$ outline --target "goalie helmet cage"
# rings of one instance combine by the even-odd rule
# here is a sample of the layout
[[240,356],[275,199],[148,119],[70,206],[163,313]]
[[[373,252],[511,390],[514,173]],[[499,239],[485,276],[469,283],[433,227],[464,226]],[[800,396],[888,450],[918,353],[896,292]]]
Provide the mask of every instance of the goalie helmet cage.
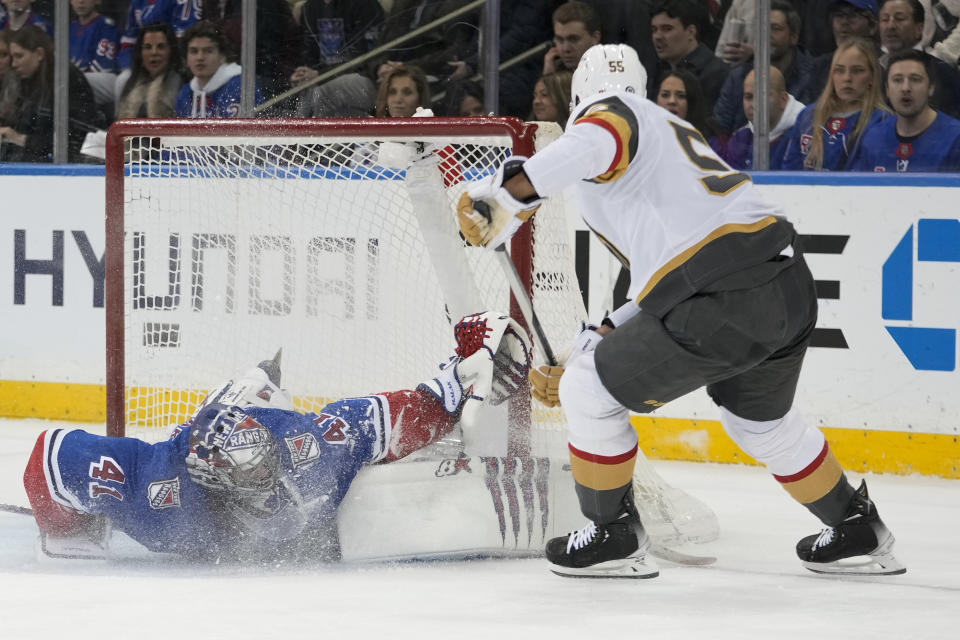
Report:
[[[456,233],[455,204],[467,182],[492,173],[507,155],[530,155],[562,133],[557,128],[500,117],[466,118],[295,120],[121,120],[109,129],[106,150],[106,381],[108,434],[159,439],[164,427],[184,422],[209,389],[283,349],[283,386],[290,390],[300,411],[316,410],[332,399],[414,387],[454,350],[450,321],[472,311],[505,310],[524,323],[503,272],[489,251],[465,246]],[[586,315],[575,272],[564,198],[553,198],[511,241],[511,255],[550,341],[565,345]],[[512,402],[507,455],[566,455],[563,412]]]

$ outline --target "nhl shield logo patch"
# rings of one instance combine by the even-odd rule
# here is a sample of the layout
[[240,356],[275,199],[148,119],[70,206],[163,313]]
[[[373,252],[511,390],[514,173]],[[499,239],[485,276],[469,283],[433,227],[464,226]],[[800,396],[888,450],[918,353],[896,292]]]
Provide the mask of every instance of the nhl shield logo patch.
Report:
[[309,464],[317,460],[320,456],[320,449],[317,441],[313,434],[308,433],[298,434],[299,435],[284,438],[290,454],[293,465],[297,467]]
[[147,490],[148,501],[151,508],[157,510],[181,506],[180,493],[180,485],[179,476],[172,479],[155,482],[148,485]]

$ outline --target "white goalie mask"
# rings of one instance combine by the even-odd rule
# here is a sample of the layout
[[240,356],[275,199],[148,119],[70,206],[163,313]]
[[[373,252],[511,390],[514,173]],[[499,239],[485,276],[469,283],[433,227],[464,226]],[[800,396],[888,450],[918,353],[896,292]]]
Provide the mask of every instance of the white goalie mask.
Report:
[[198,484],[212,490],[245,493],[262,493],[271,491],[279,476],[280,454],[276,440],[269,430],[239,407],[214,403],[202,409],[194,419],[189,436],[189,449],[185,461],[189,477]]
[[584,53],[572,77],[571,94],[571,112],[580,103],[599,93],[623,91],[633,93],[642,98],[646,96],[647,74],[634,49],[626,44],[599,44],[593,46]]

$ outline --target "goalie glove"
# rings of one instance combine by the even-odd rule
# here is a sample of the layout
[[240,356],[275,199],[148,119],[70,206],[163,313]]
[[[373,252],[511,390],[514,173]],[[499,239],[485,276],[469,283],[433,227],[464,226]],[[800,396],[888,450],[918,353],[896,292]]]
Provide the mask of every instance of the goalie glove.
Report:
[[418,386],[436,397],[450,414],[460,413],[461,419],[467,427],[473,426],[480,406],[486,401],[497,406],[522,389],[530,367],[531,349],[530,341],[521,326],[506,315],[489,312],[465,316],[454,326],[454,334],[457,342],[456,355],[441,365],[439,376]]
[[581,322],[580,328],[573,341],[567,350],[567,355],[561,360],[564,364],[559,366],[542,365],[531,371],[529,377],[532,396],[546,406],[552,408],[560,405],[559,392],[559,384],[564,371],[575,359],[583,354],[594,350],[603,336],[596,332],[597,327]]
[[457,207],[457,215],[460,231],[466,241],[471,245],[494,249],[505,242],[536,212],[543,200],[541,197],[525,201],[518,200],[503,187],[504,183],[522,170],[523,163],[528,159],[522,156],[513,156],[500,165],[496,173],[476,183],[460,196]]
[[237,379],[225,382],[208,394],[194,415],[198,415],[202,409],[214,403],[224,404],[243,408],[252,406],[290,410],[294,409],[292,398],[287,390],[280,388],[280,362],[282,350],[280,350],[273,359],[260,362],[258,366],[250,369]]

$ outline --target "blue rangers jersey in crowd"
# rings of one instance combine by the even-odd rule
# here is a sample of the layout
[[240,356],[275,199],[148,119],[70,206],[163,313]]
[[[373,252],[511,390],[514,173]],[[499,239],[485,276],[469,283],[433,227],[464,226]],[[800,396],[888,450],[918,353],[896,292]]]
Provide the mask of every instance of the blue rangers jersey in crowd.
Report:
[[389,409],[384,395],[341,400],[326,405],[319,414],[249,406],[244,412],[274,434],[280,453],[280,479],[271,492],[247,498],[241,503],[218,500],[219,492],[207,490],[190,480],[185,460],[189,450],[189,426],[181,427],[170,440],[153,444],[136,439],[97,436],[80,430],[57,429],[46,432],[43,455],[44,472],[52,499],[79,512],[106,515],[114,526],[152,551],[211,557],[255,557],[262,554],[281,555],[296,546],[296,537],[331,526],[339,505],[362,464],[383,459],[388,449],[387,424]]
[[[825,124],[817,134],[823,136],[823,156],[822,169],[829,171],[848,169],[847,163],[856,141],[851,140],[851,135],[857,124],[861,112],[857,111],[851,114],[828,118]],[[779,168],[783,170],[801,170],[814,168],[805,166],[805,162],[809,153],[813,137],[812,124],[816,102],[804,108],[800,113],[792,129],[786,134],[787,138],[784,153]],[[868,128],[888,116],[887,112],[875,109],[871,114],[870,122]]]
[[857,150],[851,158],[849,169],[854,171],[937,172],[951,172],[960,171],[960,121],[938,111],[936,117],[930,126],[917,136],[908,137],[898,136],[896,129],[897,118],[893,117],[867,129]]
[[182,38],[187,28],[200,20],[201,0],[131,0],[126,23],[127,27],[120,40],[121,46],[118,62],[121,69],[130,68],[132,52],[137,40],[138,35],[143,26],[156,22],[162,22],[170,25],[178,38]]
[[[177,97],[175,105],[175,116],[187,118],[230,118],[239,116],[242,88],[241,67],[234,63],[228,63],[220,66],[204,87],[200,87],[196,76],[182,87]],[[256,105],[263,101],[263,95],[257,86],[254,97]]]
[[[53,35],[53,30],[50,24],[38,14],[31,11],[24,25],[34,25],[42,28],[52,39]],[[0,30],[9,29],[9,14],[0,15]]]
[[112,19],[100,15],[86,24],[81,24],[78,20],[71,23],[70,30],[69,49],[71,62],[83,72],[117,72],[117,56],[120,33]]

